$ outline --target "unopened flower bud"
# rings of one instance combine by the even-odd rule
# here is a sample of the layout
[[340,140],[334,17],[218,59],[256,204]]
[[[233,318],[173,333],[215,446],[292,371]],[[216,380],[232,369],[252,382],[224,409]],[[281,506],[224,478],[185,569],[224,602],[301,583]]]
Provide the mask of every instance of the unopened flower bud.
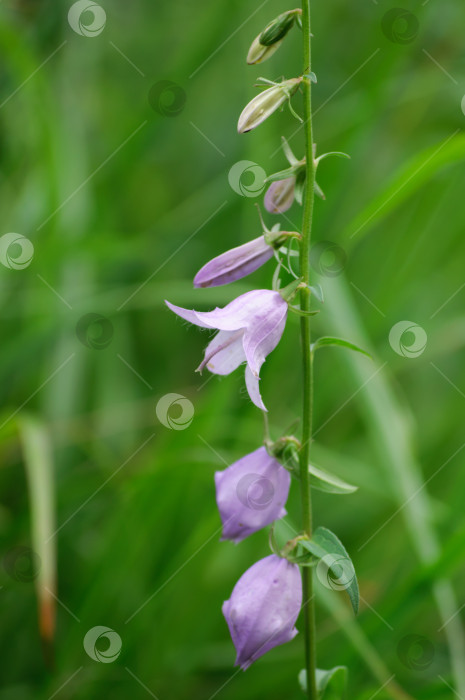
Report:
[[277,50],[281,44],[282,40],[274,43],[269,46],[263,45],[260,41],[260,36],[257,36],[252,43],[247,56],[247,64],[252,65],[258,64],[263,62],[272,56]]
[[285,179],[272,182],[269,187],[265,195],[264,202],[265,207],[269,213],[276,214],[281,214],[287,211],[292,205],[294,201],[295,187],[296,177],[290,177]]
[[292,27],[294,23],[296,16],[301,10],[291,10],[280,15],[271,21],[259,36],[260,43],[266,46],[270,46],[283,39]]
[[276,459],[268,454],[264,446],[240,459],[223,471],[215,473],[216,497],[218,507],[223,525],[222,539],[229,539],[236,543],[286,515],[285,505],[289,491],[291,478],[288,472]]
[[300,570],[298,566],[279,556],[272,554],[256,563],[244,573],[235,586],[229,600],[224,603],[222,608],[237,654],[235,665],[245,670],[260,657],[273,648],[294,639],[298,632],[295,626],[302,604],[302,587]]
[[237,128],[239,133],[245,133],[255,128],[264,121],[291,97],[297,90],[303,78],[297,78],[284,81],[265,90],[250,101],[240,115]]
[[230,283],[240,279],[252,273],[268,261],[273,255],[273,248],[268,243],[263,235],[253,240],[232,249],[214,258],[204,265],[194,278],[194,287],[211,287],[218,286]]

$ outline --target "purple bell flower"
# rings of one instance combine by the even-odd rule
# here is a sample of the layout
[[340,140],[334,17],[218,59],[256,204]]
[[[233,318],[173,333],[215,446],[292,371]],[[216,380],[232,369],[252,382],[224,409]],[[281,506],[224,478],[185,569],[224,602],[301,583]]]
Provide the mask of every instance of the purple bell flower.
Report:
[[167,306],[180,317],[200,327],[214,329],[219,331],[207,346],[204,359],[198,369],[200,371],[205,367],[214,374],[228,375],[246,361],[245,379],[247,390],[253,403],[266,412],[259,390],[259,375],[260,369],[267,356],[277,345],[284,331],[288,309],[288,304],[279,293],[271,290],[254,290],[241,295],[223,308],[217,308],[209,312],[203,312],[181,308],[166,301]]
[[285,559],[273,554],[257,562],[243,574],[235,586],[229,600],[224,603],[222,608],[237,654],[235,665],[245,670],[261,656],[271,649],[293,639],[298,633],[295,624],[301,608],[302,600],[302,588],[300,568]]
[[211,287],[218,286],[230,283],[242,278],[250,274],[259,268],[273,256],[273,247],[267,243],[263,235],[240,246],[234,248],[214,258],[204,265],[197,274],[194,279],[194,287]]
[[272,182],[269,187],[265,195],[264,202],[265,207],[268,212],[274,214],[281,214],[290,209],[294,201],[295,193],[295,189],[296,177],[290,177],[285,179]]
[[264,446],[238,460],[223,471],[215,472],[216,498],[223,526],[222,539],[231,540],[236,543],[280,518],[286,516],[285,504],[288,497],[291,479],[289,472],[273,457],[269,455]]

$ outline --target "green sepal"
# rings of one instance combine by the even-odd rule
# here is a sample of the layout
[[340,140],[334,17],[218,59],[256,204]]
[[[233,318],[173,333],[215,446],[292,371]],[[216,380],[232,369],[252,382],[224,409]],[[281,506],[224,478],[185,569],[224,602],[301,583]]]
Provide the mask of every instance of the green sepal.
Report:
[[308,311],[300,309],[300,308],[289,305],[289,310],[294,313],[300,316],[305,317],[311,317],[316,315],[320,313],[320,310]]
[[320,303],[324,303],[324,295],[323,290],[320,284],[316,284],[309,287],[311,292]]
[[303,171],[305,173],[306,168],[305,163],[298,162],[294,165],[291,165],[290,167],[272,174],[267,177],[263,182],[270,182],[282,180],[286,179],[290,177],[296,177],[299,173]]
[[[337,536],[325,527],[319,527],[314,532],[311,539],[304,539],[300,542],[301,546],[327,566],[328,570],[328,587],[337,590],[346,590],[348,594],[355,614],[358,613],[360,597],[358,583],[353,564],[345,548]],[[330,573],[335,579],[329,578]]]
[[[337,666],[330,670],[316,670],[316,678],[317,688],[319,695],[319,700],[345,700],[346,695],[347,677],[348,672],[346,666]],[[303,692],[307,693],[307,673],[306,669],[302,669],[298,675],[299,684]]]
[[299,205],[302,205],[306,178],[306,165],[305,168],[300,171],[297,175],[294,190],[294,195],[295,199]]
[[339,346],[365,355],[371,359],[373,359],[371,355],[366,351],[362,349],[356,345],[350,342],[343,339],[333,337],[329,337],[325,336],[318,339],[310,346],[313,353],[318,349],[322,347],[331,346]]
[[283,13],[271,21],[259,36],[259,41],[262,45],[267,46],[274,44],[283,39],[292,27],[295,21],[296,11],[291,11]]
[[343,152],[329,152],[321,155],[316,158],[315,161],[317,164],[322,160],[328,157],[333,156],[348,159],[352,158],[347,154]]
[[326,196],[321,188],[315,180],[314,188],[315,194],[323,200],[326,200]]
[[289,304],[295,296],[298,290],[303,284],[302,278],[298,278],[290,283],[284,287],[278,290],[283,299],[288,302],[290,309],[294,308]]

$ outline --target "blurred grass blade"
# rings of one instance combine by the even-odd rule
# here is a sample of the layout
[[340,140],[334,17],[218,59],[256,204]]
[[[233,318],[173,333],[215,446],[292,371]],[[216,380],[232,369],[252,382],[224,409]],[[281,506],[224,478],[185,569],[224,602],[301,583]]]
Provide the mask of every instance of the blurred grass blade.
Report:
[[433,177],[438,171],[447,166],[463,161],[465,157],[465,136],[456,132],[441,142],[420,152],[400,167],[389,183],[387,187],[369,201],[366,207],[352,220],[347,229],[346,236],[351,242],[358,243],[362,237],[368,234],[373,226],[385,217]]
[[[373,365],[366,363],[357,354],[345,353],[343,359],[348,365],[357,386],[364,386],[364,390],[356,394],[363,411],[368,429],[372,433],[373,443],[379,451],[379,460],[386,470],[386,474],[407,526],[412,543],[419,559],[425,566],[434,563],[440,556],[439,540],[434,529],[431,504],[423,479],[420,466],[414,456],[412,428],[413,422],[411,415],[399,403],[390,385],[382,371],[373,376]],[[465,696],[465,637],[459,616],[455,615],[459,607],[451,584],[445,577],[432,582],[432,588],[448,642],[455,685],[459,695]],[[352,334],[363,347],[370,346],[351,298],[351,292],[345,280],[340,277],[331,280],[327,303],[330,311],[328,317],[333,325],[332,331],[343,335]]]
[[31,514],[32,545],[35,552],[39,557],[41,564],[36,583],[38,602],[40,635],[43,642],[46,660],[51,661],[55,626],[56,557],[55,541],[53,537],[55,523],[54,514],[54,493],[52,448],[49,435],[44,425],[38,420],[30,416],[22,416],[17,420],[28,484]]

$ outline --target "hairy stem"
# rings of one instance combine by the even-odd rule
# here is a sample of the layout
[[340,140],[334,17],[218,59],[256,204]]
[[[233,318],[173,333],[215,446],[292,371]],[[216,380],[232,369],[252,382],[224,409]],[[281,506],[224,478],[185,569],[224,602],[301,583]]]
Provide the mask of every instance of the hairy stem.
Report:
[[[303,360],[303,414],[302,445],[300,453],[300,473],[303,531],[310,537],[312,532],[312,512],[310,486],[308,467],[312,434],[313,383],[313,355],[311,351],[311,338],[310,317],[301,316],[301,333]],[[311,98],[311,81],[304,77],[303,86],[306,165],[307,170],[303,213],[301,255],[301,275],[307,286],[301,291],[300,306],[303,311],[310,311],[310,291],[308,287],[310,280],[310,250],[314,197],[315,168],[313,154],[313,144]],[[316,649],[315,616],[312,567],[302,567],[303,585],[303,601],[305,632],[305,665],[307,673],[307,694],[309,700],[317,700],[316,675]],[[310,0],[302,0],[303,58],[303,74],[309,74],[311,70],[311,35]]]

